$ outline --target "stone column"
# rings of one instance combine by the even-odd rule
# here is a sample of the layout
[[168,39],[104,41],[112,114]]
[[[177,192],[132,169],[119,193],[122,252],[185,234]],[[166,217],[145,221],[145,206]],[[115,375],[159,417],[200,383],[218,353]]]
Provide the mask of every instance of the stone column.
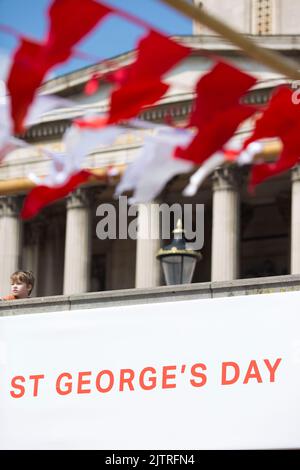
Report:
[[19,215],[20,203],[20,199],[16,197],[6,196],[0,196],[0,257],[1,261],[0,278],[0,295],[7,295],[10,291],[10,275],[16,270],[20,269],[20,253],[22,229],[22,224]]
[[292,184],[291,207],[291,274],[300,274],[300,166],[298,166],[292,170]]
[[69,196],[67,200],[66,230],[65,243],[64,283],[63,291],[65,295],[83,293],[89,291],[90,263],[90,253],[91,247],[90,234],[91,222],[89,198],[86,190],[78,189]]
[[159,212],[159,205],[154,203],[148,203],[146,204],[140,204],[138,211],[138,229],[136,249],[136,266],[135,287],[142,288],[160,286],[160,268],[159,261],[155,258],[160,246]]
[[213,174],[213,199],[212,244],[212,254],[211,281],[226,281],[238,278],[239,262],[239,195],[236,174],[231,168],[220,168]]

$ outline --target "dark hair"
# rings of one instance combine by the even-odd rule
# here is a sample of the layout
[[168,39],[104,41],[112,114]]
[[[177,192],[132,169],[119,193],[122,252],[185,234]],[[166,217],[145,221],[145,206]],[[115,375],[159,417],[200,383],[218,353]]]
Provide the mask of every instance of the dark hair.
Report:
[[34,286],[35,279],[32,271],[17,271],[13,273],[10,278],[12,282],[16,280],[16,281],[23,282],[28,286],[29,285],[31,285],[31,289],[28,295],[31,295],[32,290]]

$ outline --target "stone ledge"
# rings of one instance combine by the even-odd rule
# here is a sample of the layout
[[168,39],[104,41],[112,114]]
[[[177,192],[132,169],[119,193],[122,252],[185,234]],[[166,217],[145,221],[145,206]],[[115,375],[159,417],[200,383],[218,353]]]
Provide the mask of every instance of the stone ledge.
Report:
[[286,275],[261,278],[244,279],[225,282],[218,282],[198,283],[176,286],[166,286],[144,289],[130,289],[88,293],[80,295],[42,297],[31,299],[12,301],[6,301],[0,302],[0,317],[4,316],[53,312],[72,310],[109,307],[114,306],[143,304],[147,303],[168,302],[180,300],[185,300],[202,299],[235,296],[260,294],[300,290],[300,275]]
[[300,290],[300,275],[283,275],[281,276],[275,276],[245,279],[223,282],[215,282],[211,283],[212,294],[212,298],[228,296],[250,295],[280,292],[284,292],[296,290]]
[[122,305],[132,305],[144,303],[149,303],[166,302],[178,300],[183,300],[187,298],[191,299],[202,298],[212,298],[211,294],[210,283],[197,283],[178,286],[164,286],[153,288],[141,288],[90,293],[82,295],[70,296],[71,310],[82,308],[95,308]]
[[29,313],[33,314],[37,313],[54,312],[70,310],[70,300],[68,296],[60,296],[38,297],[30,299],[26,299],[11,301],[0,301],[0,316],[7,316],[27,314]]

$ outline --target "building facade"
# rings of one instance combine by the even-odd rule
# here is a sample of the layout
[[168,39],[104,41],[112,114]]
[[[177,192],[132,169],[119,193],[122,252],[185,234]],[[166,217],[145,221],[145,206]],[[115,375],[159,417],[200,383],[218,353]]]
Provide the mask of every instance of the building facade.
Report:
[[[243,0],[236,2],[233,0],[228,0],[221,2],[217,0],[194,0],[194,3],[200,8],[204,8],[213,14],[222,18],[225,22],[241,32],[246,34],[257,35],[299,35],[299,30],[298,19],[300,11],[300,7],[298,2],[293,0]],[[205,28],[198,24],[194,24],[194,30],[195,34],[214,34],[209,29]]]
[[[36,276],[35,296],[71,294],[119,289],[153,287],[163,284],[159,263],[154,256],[163,242],[159,240],[99,239],[95,230],[99,219],[96,214],[98,205],[109,202],[118,209],[118,202],[113,196],[115,187],[125,168],[136,156],[143,140],[129,132],[116,140],[113,145],[90,154],[87,163],[96,175],[105,175],[107,168],[115,167],[117,175],[110,178],[96,179],[78,189],[67,198],[49,206],[33,219],[22,223],[19,214],[24,198],[33,185],[26,175],[32,171],[42,176],[47,174],[48,159],[41,153],[41,146],[58,151],[62,151],[62,136],[71,123],[71,119],[93,110],[103,111],[107,109],[110,84],[103,82],[95,96],[84,95],[84,86],[94,72],[109,72],[109,67],[104,64],[97,64],[51,80],[43,85],[40,93],[54,93],[69,98],[75,104],[70,108],[48,113],[22,137],[33,146],[10,153],[0,168],[0,243],[2,266],[0,273],[1,295],[8,292],[10,274],[17,269],[31,269]],[[204,184],[193,198],[183,197],[182,192],[190,175],[180,175],[172,179],[160,195],[157,202],[188,204],[204,204],[205,210],[203,258],[197,265],[193,282],[225,281],[239,279],[300,273],[300,169],[296,168],[261,185],[253,196],[247,192],[248,167],[228,166],[217,170]],[[166,76],[171,86],[168,94],[155,105],[142,113],[141,119],[161,123],[169,115],[180,125],[184,125],[192,106],[194,84],[212,65],[211,60],[201,53],[201,49],[207,49],[259,78],[258,84],[247,95],[244,101],[260,106],[266,103],[275,86],[292,81],[254,62],[226,41],[195,25],[193,35],[177,37],[179,41],[194,48],[193,53]],[[221,2],[205,0],[199,6],[214,13],[244,33],[253,36],[258,43],[296,61],[300,67],[300,28],[297,22],[300,12],[300,4],[291,0],[239,1],[228,0]],[[133,51],[114,58],[114,66],[123,66],[133,61]],[[248,133],[252,125],[250,121],[240,132],[241,136]],[[141,212],[138,220],[141,227],[146,223]],[[154,226],[159,224],[159,218],[152,212]]]

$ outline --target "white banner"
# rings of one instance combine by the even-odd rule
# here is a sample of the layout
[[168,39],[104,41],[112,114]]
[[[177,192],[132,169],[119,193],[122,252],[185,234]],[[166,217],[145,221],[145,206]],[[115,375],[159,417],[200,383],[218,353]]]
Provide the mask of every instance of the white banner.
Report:
[[34,314],[0,318],[0,449],[223,449],[300,448],[300,292],[283,293],[200,300],[191,300],[62,312]]

